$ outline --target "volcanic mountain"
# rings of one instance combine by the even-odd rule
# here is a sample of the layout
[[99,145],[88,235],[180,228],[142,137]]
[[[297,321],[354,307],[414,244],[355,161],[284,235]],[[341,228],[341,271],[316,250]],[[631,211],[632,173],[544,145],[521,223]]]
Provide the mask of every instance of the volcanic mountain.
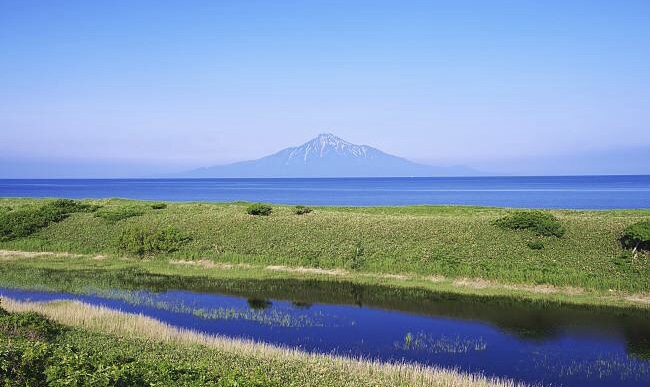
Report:
[[403,158],[388,154],[378,149],[365,145],[357,145],[346,141],[332,134],[326,133],[319,136],[299,146],[287,148],[276,153],[256,160],[246,161],[197,169],[181,174],[181,177],[214,178],[223,177],[258,177],[262,178],[299,177],[313,178],[322,177],[419,177],[442,176],[460,176],[477,175],[476,171],[463,166],[441,167],[429,166],[412,162]]

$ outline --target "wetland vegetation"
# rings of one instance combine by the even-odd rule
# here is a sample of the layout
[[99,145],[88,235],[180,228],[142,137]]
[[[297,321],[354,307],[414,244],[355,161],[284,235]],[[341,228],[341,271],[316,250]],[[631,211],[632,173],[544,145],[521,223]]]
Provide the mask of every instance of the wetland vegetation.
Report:
[[[552,342],[561,338],[567,330],[590,325],[607,332],[613,330],[623,337],[624,358],[606,358],[609,376],[640,373],[636,359],[648,359],[649,342],[650,256],[643,239],[650,210],[582,211],[527,211],[496,208],[435,206],[354,208],[253,205],[246,203],[168,203],[119,200],[72,200],[0,199],[0,287],[15,289],[28,289],[98,296],[206,320],[241,321],[290,329],[315,329],[326,326],[325,320],[301,318],[313,311],[313,305],[360,306],[423,316],[487,324],[519,341]],[[66,355],[65,348],[78,348],[90,359],[78,367],[87,374],[102,370],[93,380],[124,380],[153,383],[169,374],[142,374],[147,367],[167,369],[189,385],[318,385],[326,380],[332,385],[358,384],[391,385],[419,385],[423,373],[449,382],[445,385],[483,385],[489,381],[453,373],[449,380],[435,368],[423,371],[417,367],[385,376],[380,364],[363,362],[350,375],[344,359],[327,359],[324,366],[306,354],[261,361],[261,368],[246,367],[259,359],[233,350],[226,355],[222,347],[143,341],[143,333],[118,338],[110,328],[94,329],[63,327],[57,335],[47,338],[5,329],[4,338],[30,346],[36,341],[48,347],[44,353]],[[402,332],[390,345],[394,351],[407,351],[415,356],[456,356],[493,349],[482,337],[442,336],[417,328]],[[246,299],[246,310],[229,307],[203,308],[137,295],[143,290],[157,294],[172,290],[228,295]],[[79,324],[51,313],[61,305],[26,303],[24,308],[45,313],[66,326]],[[288,376],[303,364],[328,368],[329,376],[311,374]],[[92,345],[100,344],[126,348],[126,355],[91,353]],[[61,371],[44,361],[37,368],[43,381]],[[152,354],[163,349],[170,357],[181,359],[177,370]],[[285,300],[301,315],[296,318],[277,312]],[[580,363],[571,373],[581,375],[596,363]],[[190,359],[199,352],[209,359],[192,365]],[[211,360],[226,365],[203,372]],[[129,355],[139,351],[147,354],[133,363]],[[235,358],[244,366],[230,367]],[[6,360],[4,368],[19,364]],[[14,360],[25,354],[11,352]],[[113,376],[104,375],[111,366]]]

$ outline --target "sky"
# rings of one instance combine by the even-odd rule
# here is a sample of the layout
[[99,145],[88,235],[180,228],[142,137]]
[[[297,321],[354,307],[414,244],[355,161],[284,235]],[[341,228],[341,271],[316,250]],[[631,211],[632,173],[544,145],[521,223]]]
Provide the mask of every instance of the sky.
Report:
[[331,132],[351,142],[371,145],[392,154],[430,165],[464,165],[493,174],[547,174],[650,173],[650,0],[442,1],[53,1],[1,0],[0,5],[0,177],[120,177],[153,176],[199,167],[257,158],[302,143],[322,132]]

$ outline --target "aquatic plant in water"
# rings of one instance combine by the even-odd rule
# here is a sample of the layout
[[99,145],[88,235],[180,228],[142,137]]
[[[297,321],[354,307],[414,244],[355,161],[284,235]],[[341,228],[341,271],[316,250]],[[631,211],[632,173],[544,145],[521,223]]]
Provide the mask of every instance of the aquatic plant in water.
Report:
[[445,353],[450,354],[476,352],[487,349],[487,344],[481,336],[477,339],[473,338],[449,337],[443,335],[436,337],[421,331],[415,334],[408,332],[404,337],[403,342],[396,342],[394,346],[398,349],[408,351],[408,350],[428,352],[429,353]]
[[[295,308],[291,310],[280,308],[271,308],[270,301],[265,308],[253,308],[248,301],[248,307],[229,307],[207,308],[194,305],[188,305],[183,301],[178,299],[169,301],[157,299],[161,295],[144,291],[128,291],[111,289],[113,290],[94,290],[93,294],[101,297],[121,300],[131,305],[143,306],[172,312],[189,314],[201,318],[215,320],[240,320],[254,322],[265,325],[292,328],[339,326],[346,322],[336,316],[328,316],[319,311],[305,311]],[[354,322],[347,322],[348,325]]]

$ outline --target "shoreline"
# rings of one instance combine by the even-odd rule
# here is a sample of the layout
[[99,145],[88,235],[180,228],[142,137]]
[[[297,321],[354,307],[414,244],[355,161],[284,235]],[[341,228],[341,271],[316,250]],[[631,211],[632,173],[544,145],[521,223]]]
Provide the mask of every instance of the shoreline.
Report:
[[[292,385],[318,386],[323,385],[350,385],[397,386],[420,387],[431,386],[464,387],[526,387],[524,383],[517,383],[506,379],[461,372],[456,370],[406,363],[386,363],[373,360],[304,352],[299,350],[248,340],[203,334],[190,330],[174,327],[150,317],[123,312],[74,301],[22,302],[6,298],[2,300],[2,308],[12,313],[35,312],[59,323],[77,330],[86,335],[107,335],[113,346],[127,340],[138,345],[143,340],[172,346],[182,355],[196,345],[214,357],[233,362],[232,358],[241,359],[232,365],[244,374],[258,372],[261,366],[272,372],[268,381],[284,385],[288,382]],[[246,362],[256,364],[255,368],[246,366]],[[84,344],[77,339],[78,346]]]
[[[261,281],[269,280],[341,282],[353,285],[374,286],[407,290],[412,289],[444,295],[454,295],[484,298],[498,298],[511,299],[515,302],[551,302],[567,306],[608,307],[644,311],[650,311],[650,293],[603,292],[571,287],[561,288],[545,285],[508,284],[480,279],[459,278],[455,279],[433,276],[426,277],[414,275],[356,272],[340,269],[333,270],[303,267],[275,266],[266,266],[250,264],[235,264],[210,260],[147,259],[143,260],[117,256],[78,254],[50,252],[32,252],[0,250],[0,264],[8,265],[17,264],[14,268],[8,269],[16,271],[54,270],[72,275],[76,272],[94,269],[105,274],[132,269],[152,276],[161,275],[181,281],[204,280]],[[46,290],[60,291],[64,289],[53,287]]]

